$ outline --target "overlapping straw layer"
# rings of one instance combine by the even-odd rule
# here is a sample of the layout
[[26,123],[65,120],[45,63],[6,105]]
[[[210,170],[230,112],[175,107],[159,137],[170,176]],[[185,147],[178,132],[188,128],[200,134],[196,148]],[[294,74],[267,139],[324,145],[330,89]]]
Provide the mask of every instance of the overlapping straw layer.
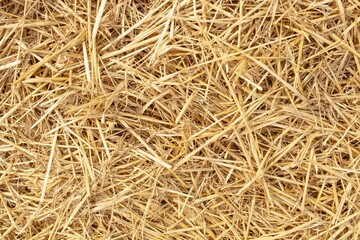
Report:
[[252,239],[360,239],[360,28],[360,3],[356,0],[293,0],[156,0],[1,0],[0,6],[0,233],[3,239]]

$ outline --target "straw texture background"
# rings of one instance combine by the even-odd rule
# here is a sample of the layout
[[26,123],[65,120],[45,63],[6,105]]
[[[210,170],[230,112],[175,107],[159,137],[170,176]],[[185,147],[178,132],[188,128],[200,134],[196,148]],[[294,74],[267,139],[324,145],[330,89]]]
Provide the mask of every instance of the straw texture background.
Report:
[[0,234],[2,239],[251,239],[360,239],[360,2],[356,0],[239,0],[0,0]]

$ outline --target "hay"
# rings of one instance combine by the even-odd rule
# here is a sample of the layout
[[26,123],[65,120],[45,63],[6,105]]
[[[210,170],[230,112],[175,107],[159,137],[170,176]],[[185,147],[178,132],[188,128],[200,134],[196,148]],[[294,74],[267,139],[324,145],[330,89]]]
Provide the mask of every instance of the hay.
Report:
[[225,0],[118,0],[1,0],[0,8],[0,235],[5,239],[360,239],[360,104],[360,33],[360,5],[358,1],[262,0],[237,1]]

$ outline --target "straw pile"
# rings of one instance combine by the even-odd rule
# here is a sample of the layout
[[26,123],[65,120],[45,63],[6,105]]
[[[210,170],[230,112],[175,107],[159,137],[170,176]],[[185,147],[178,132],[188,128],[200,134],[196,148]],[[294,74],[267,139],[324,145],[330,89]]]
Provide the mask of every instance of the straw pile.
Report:
[[5,239],[360,239],[360,33],[360,1],[262,0],[237,1],[225,0],[92,0],[1,0],[0,8],[0,235]]

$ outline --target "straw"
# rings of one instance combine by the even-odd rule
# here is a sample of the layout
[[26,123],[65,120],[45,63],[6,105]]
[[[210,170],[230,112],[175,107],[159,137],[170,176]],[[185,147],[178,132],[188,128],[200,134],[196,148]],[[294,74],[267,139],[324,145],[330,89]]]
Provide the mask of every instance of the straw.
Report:
[[360,239],[360,68],[359,1],[221,0],[52,0],[0,0],[0,239],[196,239],[332,239],[341,240]]

